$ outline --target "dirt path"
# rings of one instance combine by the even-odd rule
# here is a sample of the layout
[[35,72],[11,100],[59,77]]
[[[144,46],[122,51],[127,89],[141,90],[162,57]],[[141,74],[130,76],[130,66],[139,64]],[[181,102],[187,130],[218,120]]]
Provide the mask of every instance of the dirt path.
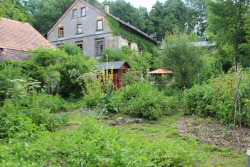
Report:
[[243,127],[241,128],[236,128],[234,131],[233,128],[227,130],[227,127],[219,123],[214,120],[209,118],[207,119],[196,118],[196,119],[189,117],[184,117],[176,123],[177,130],[183,135],[188,135],[195,136],[196,140],[201,141],[203,141],[210,144],[214,146],[219,146],[229,148],[233,151],[238,152],[244,153],[248,149],[250,149],[250,128]]

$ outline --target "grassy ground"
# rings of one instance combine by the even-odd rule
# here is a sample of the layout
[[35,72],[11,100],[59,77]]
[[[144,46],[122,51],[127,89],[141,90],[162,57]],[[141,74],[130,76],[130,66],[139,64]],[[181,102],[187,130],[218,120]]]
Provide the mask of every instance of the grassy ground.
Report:
[[[196,141],[193,136],[183,136],[178,132],[176,128],[175,123],[182,118],[181,114],[169,117],[163,117],[156,121],[147,121],[143,123],[137,124],[124,124],[116,126],[111,126],[111,128],[119,128],[123,129],[123,132],[126,133],[138,135],[142,137],[142,138],[146,138],[148,142],[154,142],[158,141],[163,140],[167,142],[172,140],[177,141],[181,140],[198,152],[205,158],[201,165],[200,162],[197,166],[217,167],[221,166],[222,167],[245,167],[246,163],[246,158],[245,154],[241,154],[232,152],[228,148],[224,148],[214,147],[206,143],[200,141]],[[72,125],[78,124],[80,123],[78,119],[80,117],[79,113],[70,113],[70,120],[69,124]],[[102,123],[108,124],[109,120],[100,120],[101,124]],[[113,119],[119,117],[116,115],[111,116]],[[94,115],[98,117],[98,115]]]

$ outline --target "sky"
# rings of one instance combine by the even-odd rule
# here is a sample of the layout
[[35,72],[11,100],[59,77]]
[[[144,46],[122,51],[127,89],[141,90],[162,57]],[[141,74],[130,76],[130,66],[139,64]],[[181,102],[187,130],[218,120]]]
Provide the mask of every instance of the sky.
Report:
[[[141,7],[145,7],[149,10],[147,11],[150,11],[152,6],[156,3],[157,0],[125,0],[126,2],[130,2],[133,6],[139,8],[137,7],[143,6]],[[158,0],[161,2],[166,1],[164,0]],[[99,0],[99,2],[101,2],[104,0]]]

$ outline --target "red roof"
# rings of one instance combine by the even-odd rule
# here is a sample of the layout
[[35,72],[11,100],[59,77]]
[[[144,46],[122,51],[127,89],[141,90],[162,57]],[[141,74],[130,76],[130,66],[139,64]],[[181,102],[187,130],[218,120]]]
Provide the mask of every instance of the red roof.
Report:
[[40,47],[48,47],[52,48],[53,46],[50,42],[45,39],[42,35],[29,24],[4,18],[0,18],[0,48],[12,49],[14,50],[27,51],[30,49],[34,49]]
[[155,70],[147,73],[150,74],[158,74],[171,73],[175,73],[172,71],[170,71],[162,69],[159,69]]

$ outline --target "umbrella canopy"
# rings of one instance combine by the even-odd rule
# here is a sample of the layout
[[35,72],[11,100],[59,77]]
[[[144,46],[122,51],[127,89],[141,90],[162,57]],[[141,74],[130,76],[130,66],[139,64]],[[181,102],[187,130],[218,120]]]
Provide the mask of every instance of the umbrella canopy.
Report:
[[150,74],[159,74],[170,73],[168,74],[173,73],[175,72],[171,71],[162,69],[158,69],[150,72],[147,73]]

